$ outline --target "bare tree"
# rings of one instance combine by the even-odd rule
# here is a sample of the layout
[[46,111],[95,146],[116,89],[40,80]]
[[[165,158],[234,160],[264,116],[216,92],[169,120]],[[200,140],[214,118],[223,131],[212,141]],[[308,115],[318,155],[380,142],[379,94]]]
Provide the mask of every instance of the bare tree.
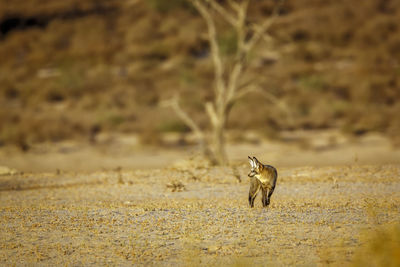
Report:
[[[227,156],[225,148],[225,131],[229,114],[235,102],[250,92],[255,91],[262,91],[269,100],[277,101],[275,97],[261,90],[253,83],[242,83],[241,78],[243,74],[249,66],[248,62],[249,54],[262,39],[270,44],[271,38],[266,32],[275,20],[278,14],[278,8],[276,8],[271,16],[267,18],[260,24],[250,23],[247,19],[247,13],[250,0],[234,1],[236,0],[227,0],[227,6],[222,6],[218,0],[189,0],[197,10],[207,24],[208,32],[208,38],[214,71],[214,98],[212,102],[205,103],[205,109],[209,118],[211,129],[211,134],[207,135],[187,113],[183,110],[179,104],[179,96],[177,95],[169,101],[164,101],[164,105],[172,107],[181,120],[193,131],[200,143],[206,156],[214,163],[219,165],[223,165],[227,163]],[[234,30],[236,34],[236,51],[234,55],[233,61],[224,61],[218,43],[217,36],[218,38],[215,20],[217,16],[225,20]]]

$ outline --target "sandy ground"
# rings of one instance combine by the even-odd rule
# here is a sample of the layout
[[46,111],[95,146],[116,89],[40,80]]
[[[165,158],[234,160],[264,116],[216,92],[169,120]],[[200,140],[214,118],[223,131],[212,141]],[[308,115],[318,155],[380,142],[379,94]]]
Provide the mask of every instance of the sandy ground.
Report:
[[[165,147],[142,147],[138,142],[138,136],[122,136],[118,135],[103,137],[95,146],[86,143],[68,142],[42,144],[34,147],[26,153],[22,153],[18,149],[6,148],[0,149],[0,166],[7,166],[20,171],[35,172],[53,172],[57,170],[68,171],[92,171],[122,169],[126,170],[160,168],[171,166],[178,161],[190,159],[197,156],[198,148],[194,146],[181,146],[172,145]],[[356,164],[372,165],[383,164],[400,164],[400,148],[394,148],[388,139],[380,135],[370,134],[354,140],[344,136],[335,131],[299,132],[283,135],[281,142],[264,140],[255,135],[247,137],[246,142],[234,143],[229,143],[227,147],[229,158],[232,164],[241,164],[246,161],[248,155],[253,155],[279,168],[286,167],[319,166],[330,166]]]
[[[350,265],[357,257],[369,260],[373,253],[361,253],[381,229],[400,222],[400,153],[378,136],[369,136],[355,143],[321,142],[332,138],[312,138],[306,151],[290,144],[260,144],[230,145],[229,150],[233,164],[229,167],[210,167],[191,158],[193,151],[183,149],[163,151],[154,149],[142,150],[121,144],[110,150],[62,144],[41,150],[37,148],[26,154],[5,150],[0,151],[0,163],[18,170],[13,172],[4,167],[0,179],[0,265],[47,265],[74,265],[203,266],[227,265],[244,266],[301,266]],[[270,207],[263,209],[259,195],[254,210],[248,207],[247,197],[249,184],[247,176],[248,168],[246,158],[248,154],[255,155],[262,161],[276,165],[279,174],[277,186],[272,198]],[[397,245],[391,254],[400,257],[400,237]]]
[[234,170],[230,168],[175,168],[148,170],[83,173],[63,172],[59,173],[21,174],[0,177],[0,264],[5,265],[147,265],[157,266],[172,265],[186,266],[199,265],[257,265],[284,266],[289,265],[308,266],[332,264],[337,265],[350,264],[359,246],[368,241],[368,235],[362,234],[376,231],[380,226],[400,222],[400,166],[396,165],[282,168],[279,172],[278,184],[269,208],[263,210],[259,195],[254,209],[249,208],[247,202],[248,182],[246,176],[247,166],[241,165]]

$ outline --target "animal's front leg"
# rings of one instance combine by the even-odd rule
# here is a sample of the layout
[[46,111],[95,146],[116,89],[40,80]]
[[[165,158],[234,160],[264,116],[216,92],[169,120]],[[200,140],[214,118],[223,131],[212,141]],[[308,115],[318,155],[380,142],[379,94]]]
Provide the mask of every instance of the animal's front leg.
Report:
[[254,201],[260,188],[260,186],[258,182],[255,178],[252,178],[251,180],[249,192],[249,197],[248,199],[250,207],[253,208],[254,206]]

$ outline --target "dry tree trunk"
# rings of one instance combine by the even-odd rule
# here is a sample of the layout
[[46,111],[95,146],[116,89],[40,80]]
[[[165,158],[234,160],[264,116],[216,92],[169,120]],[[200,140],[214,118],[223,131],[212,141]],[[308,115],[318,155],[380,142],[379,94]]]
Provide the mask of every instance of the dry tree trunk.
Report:
[[[276,9],[273,15],[265,20],[261,25],[249,24],[246,22],[247,11],[250,0],[244,0],[240,1],[228,0],[228,8],[224,7],[217,0],[189,0],[194,6],[203,18],[207,25],[209,42],[214,69],[214,101],[205,103],[205,109],[208,115],[211,126],[211,137],[207,136],[179,105],[179,97],[177,96],[168,101],[164,101],[164,105],[171,106],[180,119],[193,131],[202,147],[204,153],[214,164],[223,165],[227,164],[228,160],[225,147],[225,132],[228,118],[232,107],[236,101],[245,95],[250,92],[260,90],[252,82],[244,85],[240,85],[240,78],[247,68],[247,59],[249,54],[255,46],[261,39],[270,42],[271,38],[266,33],[278,14]],[[235,54],[232,67],[228,69],[222,58],[217,40],[217,32],[214,18],[210,12],[215,12],[233,27],[236,32],[237,40],[237,50]]]

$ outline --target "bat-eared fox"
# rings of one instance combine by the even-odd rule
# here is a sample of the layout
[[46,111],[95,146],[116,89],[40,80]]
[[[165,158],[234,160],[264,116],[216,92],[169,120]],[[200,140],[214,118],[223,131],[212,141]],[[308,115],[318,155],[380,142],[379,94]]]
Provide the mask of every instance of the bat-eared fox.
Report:
[[250,207],[254,208],[254,201],[260,188],[262,192],[262,203],[263,207],[267,207],[270,203],[271,196],[274,191],[278,175],[277,171],[274,167],[269,165],[265,165],[261,163],[254,157],[252,159],[249,155],[249,161],[251,166],[251,170],[248,175],[250,178],[250,182],[249,199],[248,197]]

